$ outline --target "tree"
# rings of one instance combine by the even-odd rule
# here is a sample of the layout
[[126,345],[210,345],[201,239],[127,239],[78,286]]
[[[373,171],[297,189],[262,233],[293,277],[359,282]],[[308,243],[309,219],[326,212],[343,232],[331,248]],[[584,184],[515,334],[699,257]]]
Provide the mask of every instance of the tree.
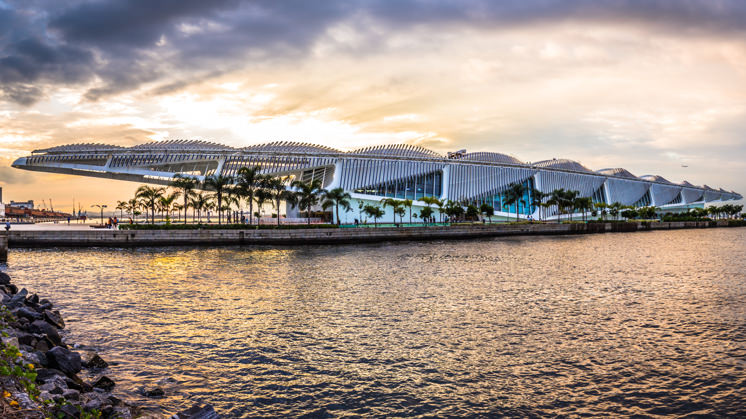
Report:
[[488,217],[489,222],[491,225],[491,218],[494,214],[494,208],[490,205],[486,203],[482,203],[479,209],[480,213],[487,217]]
[[218,216],[219,220],[218,224],[222,224],[222,207],[223,195],[228,186],[234,183],[234,179],[230,176],[217,175],[213,175],[207,177],[204,182],[204,186],[209,189],[215,192],[215,196],[217,200]]
[[420,210],[419,217],[423,219],[423,224],[426,223],[426,220],[431,217],[434,211],[433,209],[429,207],[425,207]]
[[465,214],[468,219],[473,220],[478,220],[478,217],[480,213],[479,209],[474,205],[470,203],[467,207],[466,212]]
[[311,211],[313,206],[317,205],[319,202],[321,191],[321,179],[315,179],[310,182],[305,182],[298,180],[294,181],[291,185],[297,189],[295,192],[295,196],[298,207],[302,210],[306,210],[307,214],[307,222],[310,226]]
[[260,173],[262,167],[257,165],[252,167],[243,167],[239,169],[237,182],[240,193],[243,197],[245,197],[249,206],[249,224],[253,224],[253,205],[256,198],[257,191],[261,189],[261,180],[262,176]]
[[464,215],[465,211],[463,207],[458,203],[454,201],[449,200],[445,203],[443,211],[449,216],[449,220],[452,222]]
[[523,201],[523,196],[529,188],[522,183],[512,183],[504,193],[503,206],[509,208],[511,205],[516,204],[516,221],[519,221],[519,202]]
[[573,207],[581,211],[582,211],[583,217],[583,221],[586,221],[587,212],[591,210],[593,206],[592,198],[588,197],[579,197],[574,199]]
[[348,213],[351,209],[350,203],[351,195],[342,188],[338,187],[330,190],[322,190],[322,208],[325,210],[334,205],[337,224],[339,226],[341,222],[339,214],[339,207],[342,206]]
[[375,205],[365,205],[363,209],[363,212],[374,219],[374,223],[377,228],[377,219],[383,217],[385,213],[382,209]]
[[412,212],[413,200],[409,199],[404,199],[402,202],[403,207],[408,208],[409,212],[409,222],[411,225],[412,221]]
[[126,210],[127,206],[128,205],[126,201],[117,201],[117,205],[115,208],[116,210],[120,210],[120,218],[124,218],[123,215],[124,211]]
[[618,220],[618,216],[622,208],[622,204],[618,202],[613,202],[609,207],[609,213],[616,219],[614,220]]
[[392,198],[386,198],[381,200],[384,210],[386,206],[390,206],[392,208],[393,218],[394,223],[396,223],[396,215],[404,215],[405,211],[403,213],[402,201]]
[[187,222],[187,212],[189,205],[190,200],[195,194],[194,190],[197,184],[196,180],[190,177],[180,174],[176,174],[172,179],[169,185],[170,186],[178,190],[183,198],[184,220],[184,224],[188,223]]
[[638,211],[637,211],[633,209],[626,209],[621,212],[621,216],[629,220],[629,219],[633,219],[637,217],[639,215]]
[[[439,215],[442,222],[442,213],[443,203],[436,197],[425,196],[420,199],[420,200],[426,204],[429,209],[432,205],[434,205],[438,206],[439,210]],[[429,215],[432,216],[432,213]]]
[[535,207],[539,208],[539,219],[542,219],[541,214],[541,208],[545,208],[544,204],[544,200],[550,196],[550,194],[542,192],[535,188],[531,190],[531,205]]
[[145,185],[139,187],[136,191],[136,198],[140,199],[143,205],[147,209],[148,207],[151,211],[151,224],[154,224],[154,218],[156,207],[158,203],[160,198],[165,194],[165,188],[161,187],[152,187]]
[[175,191],[170,194],[161,196],[158,202],[162,211],[165,211],[167,214],[167,220],[170,220],[170,213],[175,200],[181,193],[177,191]]
[[201,223],[201,219],[202,211],[211,208],[211,203],[212,197],[204,193],[201,192],[194,195],[191,201],[191,205],[194,210],[198,213],[198,222]]
[[131,213],[134,222],[135,217],[140,214],[139,209],[141,205],[137,198],[133,198],[129,200],[128,199],[127,204],[125,209],[130,215]]
[[296,205],[296,195],[292,192],[287,190],[286,185],[290,179],[288,176],[282,177],[274,177],[269,175],[264,176],[261,182],[262,188],[267,195],[267,197],[273,204],[277,210],[277,225],[280,226],[280,205],[283,200],[288,204],[292,205]]
[[594,204],[595,209],[598,211],[604,221],[606,220],[606,217],[608,205],[606,203],[602,202],[598,202]]

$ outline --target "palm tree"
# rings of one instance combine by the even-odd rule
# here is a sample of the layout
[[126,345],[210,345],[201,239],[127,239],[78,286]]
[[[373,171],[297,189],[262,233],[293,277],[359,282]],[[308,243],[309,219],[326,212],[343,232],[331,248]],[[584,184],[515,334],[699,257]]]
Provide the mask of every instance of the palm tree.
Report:
[[[420,199],[420,200],[426,204],[429,209],[431,205],[435,205],[438,206],[441,211],[441,218],[442,216],[442,202],[437,198],[435,197],[425,196]],[[432,214],[431,212],[430,217]]]
[[486,203],[482,203],[479,209],[480,213],[488,217],[489,221],[490,225],[491,223],[491,218],[494,214],[494,208],[490,205]]
[[154,217],[157,204],[159,200],[165,193],[165,188],[161,187],[152,187],[145,185],[139,187],[136,191],[136,198],[140,199],[143,205],[147,209],[148,207],[151,211],[151,224],[154,224]]
[[403,207],[408,208],[409,212],[409,222],[411,225],[412,221],[412,211],[413,201],[410,199],[404,199],[402,202]]
[[331,190],[323,190],[322,195],[323,199],[322,206],[324,210],[333,205],[335,206],[335,213],[338,226],[341,223],[339,215],[339,207],[342,206],[347,212],[351,210],[350,202],[351,196],[343,188],[339,187]]
[[120,210],[120,218],[124,219],[123,214],[126,209],[128,204],[127,201],[117,201],[117,205],[115,208],[116,210]]
[[126,206],[125,209],[128,213],[132,215],[133,220],[133,222],[137,214],[138,216],[139,214],[138,208],[139,209],[141,205],[137,198],[132,198],[126,202]]
[[577,209],[582,211],[583,215],[583,222],[587,221],[587,212],[591,210],[593,206],[592,198],[588,197],[581,197],[575,199],[574,206]]
[[253,167],[244,167],[238,170],[238,187],[242,196],[245,197],[249,206],[249,224],[253,224],[253,205],[256,198],[257,191],[261,188],[260,182],[261,178],[260,172],[262,168],[258,165]]
[[549,197],[550,194],[542,192],[537,189],[532,189],[531,194],[531,205],[537,207],[539,212],[539,219],[542,219],[541,215],[541,210],[544,206],[542,205],[545,199]]
[[523,183],[512,183],[504,193],[503,206],[509,208],[511,204],[516,204],[516,221],[519,221],[519,202],[526,202],[522,198],[528,189]]
[[218,214],[219,220],[219,224],[223,223],[222,222],[222,208],[223,194],[229,185],[233,184],[234,180],[232,176],[213,175],[206,178],[204,182],[205,187],[214,191],[217,202]]
[[196,187],[197,183],[193,178],[185,176],[181,174],[176,174],[173,178],[169,185],[170,186],[180,191],[183,198],[184,220],[184,224],[188,223],[187,222],[187,212],[191,198],[194,197],[195,192],[193,191]]
[[433,215],[434,210],[428,206],[429,207],[422,208],[420,211],[419,217],[423,219],[423,224],[425,224],[427,219]]
[[363,209],[363,212],[367,215],[373,218],[374,218],[374,223],[377,228],[377,219],[383,217],[385,213],[382,209],[375,205],[365,205]]
[[313,206],[318,205],[321,192],[321,179],[314,179],[310,182],[305,182],[298,180],[294,181],[291,185],[297,189],[295,192],[296,200],[298,207],[302,210],[306,210],[307,216],[307,222],[310,226],[311,212]]
[[296,195],[293,193],[287,190],[286,185],[290,178],[288,177],[275,177],[267,175],[262,178],[262,188],[267,195],[268,200],[272,201],[277,211],[277,225],[280,226],[280,205],[282,201],[286,201],[286,203],[294,205],[296,202]]
[[[392,198],[388,198],[381,200],[384,210],[386,206],[390,206],[392,208],[393,218],[394,223],[396,223],[396,216],[397,214],[401,215],[399,211],[403,210],[402,201]],[[402,222],[403,224],[403,219]]]
[[161,196],[159,199],[160,208],[167,213],[167,219],[170,223],[170,214],[175,200],[179,197],[180,193],[179,191],[175,191],[170,194]]
[[192,208],[198,213],[198,218],[200,224],[201,220],[202,211],[208,209],[211,205],[212,197],[204,193],[201,192],[194,195],[192,199],[191,204]]

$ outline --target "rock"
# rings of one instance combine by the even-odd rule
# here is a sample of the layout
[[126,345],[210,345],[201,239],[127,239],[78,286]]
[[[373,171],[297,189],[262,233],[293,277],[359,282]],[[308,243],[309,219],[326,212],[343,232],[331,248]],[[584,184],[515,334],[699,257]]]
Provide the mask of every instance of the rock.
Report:
[[115,382],[106,376],[102,376],[92,384],[93,388],[97,388],[102,389],[108,392],[112,391],[115,386]]
[[66,404],[66,405],[61,406],[58,411],[59,412],[63,414],[62,417],[66,419],[69,418],[78,418],[80,414],[79,409],[74,406],[70,404]]
[[[54,307],[53,306],[51,303],[47,302],[45,303],[41,303],[39,306],[40,311],[49,310],[50,310]],[[43,300],[41,301],[45,301],[47,300]]]
[[82,362],[84,367],[89,368],[94,368],[101,369],[106,368],[109,366],[107,362],[102,359],[97,353],[92,351],[88,351],[83,353],[82,358]]
[[24,288],[19,292],[15,293],[15,294],[5,305],[11,310],[22,305],[28,293],[28,291]]
[[61,345],[62,341],[57,329],[44,320],[35,320],[31,325],[31,330],[36,333],[46,334],[54,345]]
[[44,317],[39,313],[34,310],[24,306],[21,307],[12,311],[12,313],[18,318],[24,318],[30,321],[38,320]]
[[143,393],[144,396],[152,398],[159,398],[164,397],[165,393],[163,389],[159,387],[154,388],[149,390],[145,390]]
[[11,283],[6,286],[8,287],[11,294],[15,294],[18,293],[18,289],[16,285]]
[[5,285],[11,284],[10,283],[11,279],[10,276],[3,272],[0,272],[0,284]]
[[9,346],[11,345],[16,347],[17,349],[19,346],[19,342],[17,338],[18,337],[2,337],[0,340],[5,346]]
[[49,350],[46,354],[50,366],[54,367],[69,375],[73,375],[78,373],[82,367],[80,354],[58,346]]
[[109,418],[114,417],[114,413],[115,411],[113,407],[111,406],[104,406],[101,410],[101,416],[104,418]]
[[36,345],[37,341],[36,337],[34,335],[27,333],[21,332],[17,332],[16,335],[20,344],[28,345],[29,346],[33,347]]
[[112,395],[109,395],[107,399],[111,405],[116,406],[120,404],[121,404],[122,400]]
[[66,383],[69,388],[77,390],[83,393],[87,393],[93,391],[93,387],[89,384],[83,381],[76,375],[72,375],[66,378]]
[[54,345],[45,335],[44,338],[37,341],[36,345],[34,347],[36,351],[43,352],[45,353],[51,349]]
[[39,303],[39,299],[38,295],[34,293],[35,294],[33,294],[27,298],[27,301],[33,305],[38,305]]
[[188,409],[178,413],[172,416],[171,419],[219,419],[219,416],[211,405],[207,404],[203,406],[197,404],[192,407]]
[[63,397],[67,400],[73,400],[77,401],[80,400],[80,392],[76,390],[72,389],[67,389],[62,393]]
[[44,383],[50,380],[53,380],[57,376],[61,377],[64,381],[65,374],[61,371],[51,368],[41,368],[36,370],[37,376],[36,381],[39,383]]
[[43,316],[45,320],[54,326],[59,329],[64,329],[65,324],[61,316],[58,311],[54,311],[46,310]]

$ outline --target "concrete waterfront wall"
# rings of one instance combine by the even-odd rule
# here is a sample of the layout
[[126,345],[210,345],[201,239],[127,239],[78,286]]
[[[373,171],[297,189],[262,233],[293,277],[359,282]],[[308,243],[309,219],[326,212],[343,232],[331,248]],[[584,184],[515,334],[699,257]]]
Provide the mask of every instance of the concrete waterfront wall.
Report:
[[390,227],[380,228],[351,228],[272,230],[267,229],[225,230],[206,229],[182,230],[89,230],[47,230],[9,231],[9,247],[131,247],[138,246],[268,244],[289,245],[353,243],[410,240],[460,239],[487,237],[530,235],[590,234],[612,232],[627,232],[668,229],[727,227],[728,222],[658,222],[653,223],[529,224],[501,225],[473,225],[442,227],[438,226],[401,228]]

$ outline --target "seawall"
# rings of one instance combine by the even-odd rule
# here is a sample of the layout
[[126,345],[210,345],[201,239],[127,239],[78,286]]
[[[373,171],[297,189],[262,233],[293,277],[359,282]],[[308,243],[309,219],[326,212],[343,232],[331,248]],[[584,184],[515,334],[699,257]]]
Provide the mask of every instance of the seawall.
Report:
[[47,230],[9,231],[8,244],[10,248],[29,247],[128,247],[180,245],[216,245],[261,244],[292,245],[353,243],[393,241],[413,241],[530,235],[594,234],[612,232],[628,232],[677,229],[728,227],[728,221],[701,222],[661,222],[615,223],[529,224],[442,226],[397,228],[393,227],[367,228],[291,229],[272,230],[268,229],[205,229],[183,230]]

